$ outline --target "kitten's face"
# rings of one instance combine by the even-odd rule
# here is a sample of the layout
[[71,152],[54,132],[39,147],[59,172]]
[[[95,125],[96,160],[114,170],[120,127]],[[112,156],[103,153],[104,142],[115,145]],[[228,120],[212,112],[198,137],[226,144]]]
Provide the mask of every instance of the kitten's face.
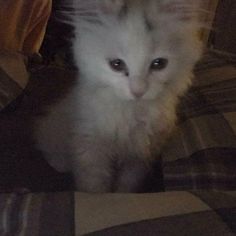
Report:
[[200,49],[200,45],[196,37],[195,32],[194,24],[173,18],[172,15],[161,12],[162,9],[155,2],[155,11],[153,10],[154,2],[150,0],[148,6],[140,4],[141,0],[138,0],[136,5],[128,3],[127,5],[122,1],[117,0],[121,3],[117,9],[109,8],[109,14],[105,12],[101,23],[85,23],[78,32],[78,40],[75,44],[75,49],[81,73],[92,86],[97,87],[106,87],[112,90],[116,96],[123,100],[152,100],[163,94],[170,86],[170,84],[176,84],[176,90],[179,83],[185,83],[185,78],[190,76],[192,68],[199,57]]

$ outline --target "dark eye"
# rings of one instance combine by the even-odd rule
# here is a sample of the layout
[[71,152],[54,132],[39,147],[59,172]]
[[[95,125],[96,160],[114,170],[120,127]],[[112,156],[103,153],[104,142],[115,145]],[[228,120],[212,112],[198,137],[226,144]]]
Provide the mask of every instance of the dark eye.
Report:
[[110,66],[114,71],[119,72],[126,72],[127,68],[126,69],[126,65],[124,61],[120,59],[113,59],[115,60],[110,60],[109,63]]
[[168,64],[168,60],[164,58],[158,58],[154,60],[153,60],[150,67],[151,70],[161,70],[165,68],[166,68],[167,64]]

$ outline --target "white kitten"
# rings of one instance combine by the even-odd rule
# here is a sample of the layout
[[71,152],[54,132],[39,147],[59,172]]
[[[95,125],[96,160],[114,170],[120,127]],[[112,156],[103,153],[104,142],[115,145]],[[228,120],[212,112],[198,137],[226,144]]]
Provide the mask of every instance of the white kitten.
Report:
[[76,35],[74,45],[75,58],[80,70],[80,77],[78,82],[66,97],[53,107],[48,108],[48,115],[36,123],[36,137],[39,148],[43,151],[48,162],[56,169],[60,171],[71,171],[75,179],[76,189],[82,191],[101,192],[116,191],[125,192],[136,191],[149,169],[154,156],[159,153],[162,145],[173,126],[176,118],[175,111],[179,96],[183,94],[191,83],[193,66],[199,58],[201,53],[201,45],[198,39],[199,26],[197,22],[196,14],[197,0],[115,0],[87,0],[78,2],[78,15],[75,21],[76,29]]

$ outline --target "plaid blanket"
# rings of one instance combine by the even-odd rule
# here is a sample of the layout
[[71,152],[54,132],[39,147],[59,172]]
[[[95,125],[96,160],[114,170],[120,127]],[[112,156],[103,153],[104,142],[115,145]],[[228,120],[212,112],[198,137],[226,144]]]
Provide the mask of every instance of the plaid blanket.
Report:
[[97,236],[114,235],[146,235],[173,236],[177,235],[206,236],[233,236],[236,232],[236,193],[200,191],[202,192],[173,192],[146,194],[90,194],[66,192],[65,193],[13,194],[4,194],[0,195],[0,235],[43,236],[57,236],[92,235]]
[[211,57],[207,56],[196,68],[196,79],[193,87],[183,99],[180,105],[178,113],[179,117],[179,124],[174,134],[169,141],[164,149],[162,154],[164,183],[166,190],[188,190],[193,189],[232,190],[236,190],[236,116],[236,69],[233,63],[228,61],[223,58]]

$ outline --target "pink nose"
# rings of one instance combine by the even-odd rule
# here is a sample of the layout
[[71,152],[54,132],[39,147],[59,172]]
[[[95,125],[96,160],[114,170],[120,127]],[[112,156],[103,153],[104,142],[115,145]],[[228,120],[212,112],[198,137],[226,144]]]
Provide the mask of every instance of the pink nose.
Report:
[[134,97],[134,98],[138,98],[136,99],[143,97],[145,93],[146,93],[148,89],[148,85],[147,81],[139,79],[137,79],[133,78],[135,79],[130,79],[129,83],[130,83],[129,85],[130,91]]
[[131,92],[134,96],[136,98],[140,98],[145,94],[145,90],[134,90],[136,91],[131,91]]

